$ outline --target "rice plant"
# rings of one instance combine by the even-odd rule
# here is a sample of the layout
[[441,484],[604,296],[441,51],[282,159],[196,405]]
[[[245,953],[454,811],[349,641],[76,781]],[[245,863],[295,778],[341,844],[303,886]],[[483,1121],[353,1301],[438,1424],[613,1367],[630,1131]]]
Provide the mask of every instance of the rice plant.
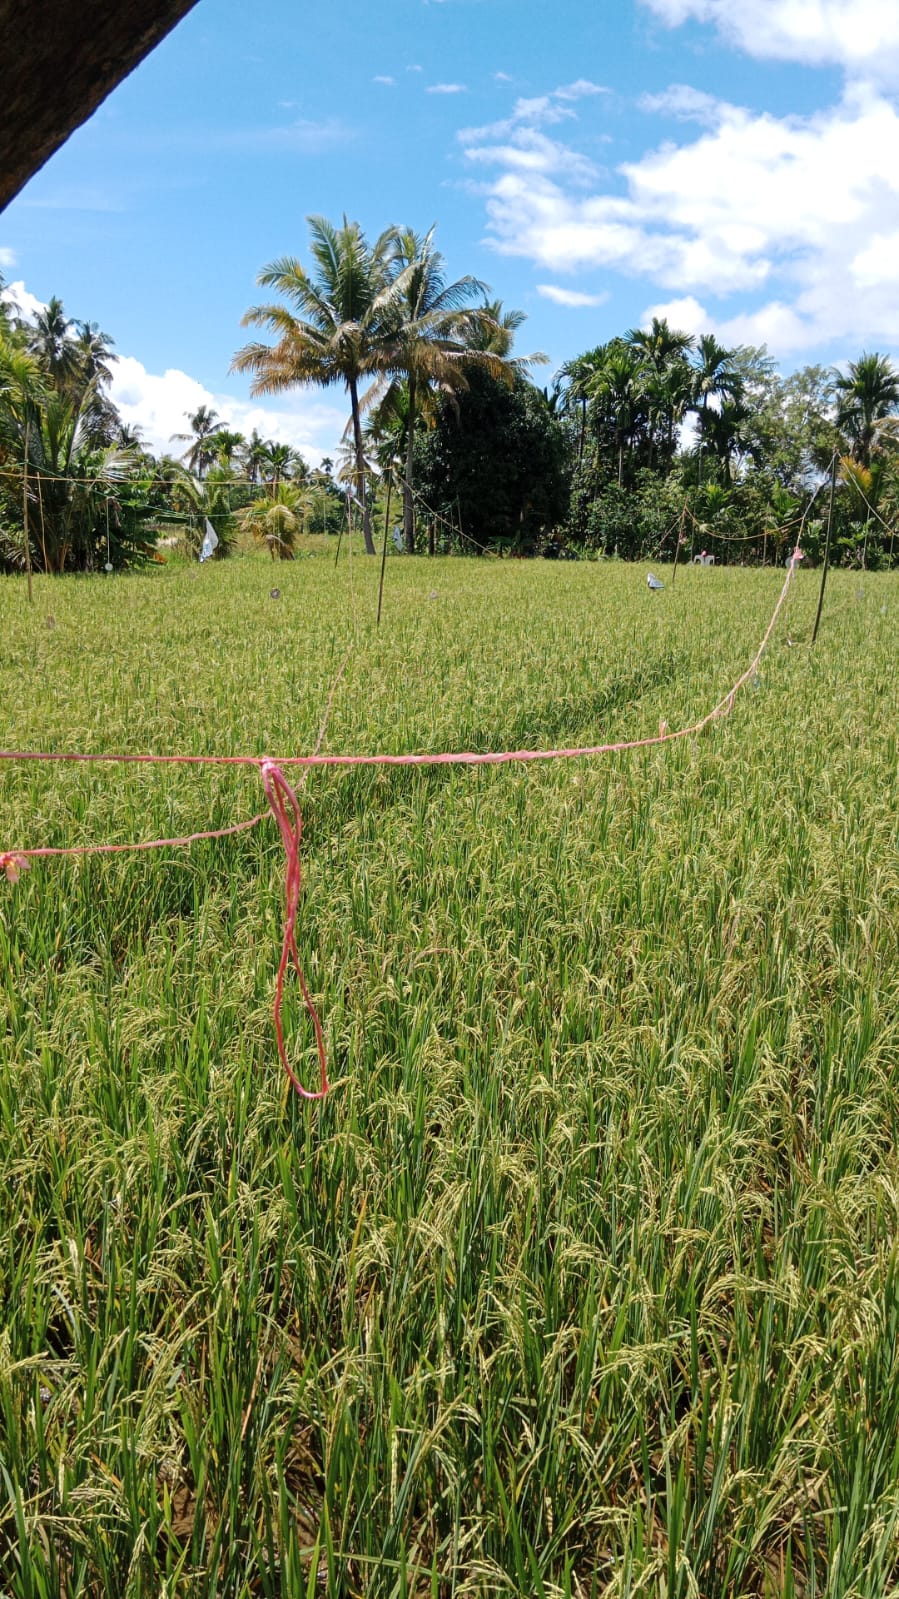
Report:
[[[546,1599],[876,1599],[899,1592],[899,854],[897,850],[897,578],[835,573],[814,652],[815,573],[802,573],[756,683],[698,740],[606,759],[529,768],[319,771],[306,782],[301,955],[326,1027],[334,1091],[320,1107],[300,1104],[282,1081],[270,1025],[283,893],[283,854],[273,826],[184,852],[39,863],[0,893],[3,1047],[0,1065],[0,1591],[14,1599],[165,1595],[444,1599],[507,1594]],[[281,565],[274,600],[269,561],[259,558],[79,583],[37,578],[32,611],[19,581],[0,582],[0,656],[5,748],[297,753],[312,747],[338,663],[354,644],[327,727],[330,750],[479,749],[606,741],[692,722],[721,696],[751,656],[778,594],[782,573],[686,569],[657,596],[632,566],[392,559],[379,630],[374,566],[312,558]],[[154,837],[225,825],[263,807],[255,771],[0,766],[0,848]],[[302,1007],[289,997],[292,1058],[314,1079],[314,1048]]]

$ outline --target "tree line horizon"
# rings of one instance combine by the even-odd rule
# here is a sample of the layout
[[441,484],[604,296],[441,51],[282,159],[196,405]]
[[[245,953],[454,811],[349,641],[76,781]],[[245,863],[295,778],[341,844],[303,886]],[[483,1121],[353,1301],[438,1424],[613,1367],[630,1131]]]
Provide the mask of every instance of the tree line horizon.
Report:
[[[375,554],[374,530],[397,504],[403,550],[673,557],[687,530],[720,556],[755,562],[777,558],[793,537],[811,490],[833,464],[836,474],[834,555],[846,565],[892,565],[899,508],[899,372],[885,354],[865,352],[845,370],[811,364],[783,377],[765,347],[723,346],[713,333],[694,336],[657,317],[570,358],[542,388],[533,374],[548,358],[514,351],[526,313],[509,309],[474,275],[451,280],[434,234],[391,225],[371,243],[357,222],[307,218],[309,265],[285,255],[263,268],[256,281],[273,296],[247,309],[243,324],[265,333],[237,350],[231,369],[250,376],[253,396],[271,396],[300,386],[343,387],[350,408],[341,459],[312,470],[290,445],[231,429],[205,404],[187,416],[181,454],[154,455],[116,410],[109,393],[114,341],[94,323],[71,320],[57,298],[28,320],[0,290],[0,570],[91,571],[150,560],[167,531],[196,554],[208,519],[227,557],[242,533],[281,558],[292,558],[302,533],[338,532],[357,520],[366,552]],[[826,521],[819,510],[803,526],[806,549],[816,559]]]

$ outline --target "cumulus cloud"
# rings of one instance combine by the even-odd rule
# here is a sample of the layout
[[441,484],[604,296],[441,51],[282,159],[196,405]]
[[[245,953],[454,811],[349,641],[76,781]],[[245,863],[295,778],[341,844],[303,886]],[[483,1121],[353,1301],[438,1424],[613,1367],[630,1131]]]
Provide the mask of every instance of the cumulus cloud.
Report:
[[608,293],[595,294],[569,289],[553,284],[537,284],[537,291],[539,295],[559,305],[571,308],[596,307],[606,302],[609,297]]
[[178,453],[179,447],[171,443],[172,435],[186,431],[186,416],[203,405],[211,407],[230,428],[249,434],[256,427],[260,433],[298,448],[311,465],[316,465],[325,454],[334,455],[347,420],[342,410],[306,391],[285,397],[279,406],[239,399],[224,393],[216,394],[181,370],[171,368],[160,374],[151,373],[136,357],[122,356],[114,362],[110,396],[126,422],[140,427],[147,444],[156,453]]
[[[28,291],[23,280],[18,280],[5,285],[3,293],[4,300],[8,305],[12,305],[19,316],[26,319],[33,319],[36,314],[45,309],[45,304]],[[12,264],[13,254],[10,250],[10,264]]]
[[[275,438],[300,450],[309,465],[316,466],[325,455],[334,456],[346,426],[346,412],[313,392],[300,390],[285,396],[278,405],[239,398],[226,392],[214,393],[181,369],[171,368],[162,373],[151,373],[138,358],[122,354],[111,361],[110,396],[126,424],[138,427],[147,446],[154,454],[179,453],[180,446],[172,443],[173,435],[186,431],[186,416],[201,406],[211,407],[229,428],[249,435],[255,427],[264,437]],[[28,320],[47,307],[18,280],[4,287],[4,300],[14,305],[19,315]]]
[[[491,241],[500,252],[527,257],[539,266],[561,273],[605,266],[656,283],[676,297],[738,295],[763,302],[739,318],[721,319],[721,325],[743,328],[743,337],[783,351],[805,349],[841,336],[852,342],[875,339],[899,343],[899,300],[895,288],[895,243],[899,233],[899,107],[873,88],[855,85],[832,107],[809,116],[774,117],[675,87],[653,107],[697,119],[702,131],[681,143],[666,142],[618,168],[616,185],[592,182],[583,193],[587,169],[560,138],[535,141],[535,128],[520,119],[503,140],[489,137],[495,129],[466,130],[466,158],[498,168],[487,197]],[[548,96],[549,110],[537,114],[553,116],[559,102]]]
[[0,247],[0,268],[11,268],[15,263],[15,252],[11,249],[7,247]]
[[665,24],[673,28],[689,20],[713,25],[727,42],[758,58],[787,60],[813,65],[836,65],[852,76],[899,83],[899,9],[894,0],[738,0],[641,0]]

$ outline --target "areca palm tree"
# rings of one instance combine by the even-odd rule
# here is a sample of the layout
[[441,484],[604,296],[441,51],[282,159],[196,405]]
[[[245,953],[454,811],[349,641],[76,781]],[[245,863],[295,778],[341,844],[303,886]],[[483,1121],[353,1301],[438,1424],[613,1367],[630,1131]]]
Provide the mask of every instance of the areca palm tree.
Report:
[[635,352],[619,340],[608,352],[599,370],[591,382],[590,393],[605,411],[612,426],[618,465],[617,471],[619,488],[623,483],[624,449],[633,432],[641,410],[646,401],[645,387],[641,380],[641,364]]
[[386,310],[389,341],[385,364],[392,381],[381,385],[378,396],[382,402],[398,382],[406,389],[405,447],[406,460],[403,490],[403,525],[407,551],[414,552],[414,453],[415,425],[424,399],[435,391],[458,393],[467,388],[466,367],[479,366],[497,377],[513,378],[515,366],[510,359],[512,338],[521,318],[520,313],[507,313],[505,327],[495,320],[484,283],[469,275],[448,283],[443,255],[435,248],[433,227],[422,237],[409,228],[394,231],[392,243],[393,280]]
[[267,303],[249,308],[242,323],[270,329],[278,338],[274,346],[256,342],[244,346],[233,358],[233,370],[253,373],[251,391],[255,396],[280,392],[297,384],[344,385],[349,396],[356,467],[356,489],[363,513],[363,531],[366,551],[374,554],[361,422],[360,387],[373,375],[386,370],[384,315],[391,288],[390,257],[394,234],[386,231],[370,246],[359,224],[345,218],[339,228],[320,216],[308,217],[314,272],[308,272],[295,257],[282,257],[264,268],[257,279],[262,286],[276,290],[288,303]]
[[848,373],[835,376],[838,399],[837,422],[849,438],[853,458],[863,466],[868,467],[879,429],[899,408],[899,374],[887,357],[874,353],[863,353],[858,361],[849,363]]
[[587,409],[595,381],[608,353],[608,347],[603,344],[570,360],[560,367],[557,376],[557,381],[564,385],[563,389],[566,410],[579,409],[578,463],[582,463],[586,437]]
[[[648,368],[651,417],[653,425],[664,417],[664,448],[669,467],[674,451],[674,428],[681,421],[692,395],[692,370],[686,357],[695,346],[695,338],[683,331],[671,328],[667,319],[654,316],[648,329],[632,329],[625,335],[625,342],[636,351]],[[650,444],[650,465],[652,461],[653,437],[651,433]]]
[[698,359],[695,369],[695,391],[693,407],[698,413],[700,421],[700,443],[698,481],[702,480],[702,454],[707,428],[707,417],[710,398],[738,401],[741,396],[742,384],[739,372],[734,364],[735,350],[728,350],[720,344],[714,335],[708,334],[700,336],[698,346]]

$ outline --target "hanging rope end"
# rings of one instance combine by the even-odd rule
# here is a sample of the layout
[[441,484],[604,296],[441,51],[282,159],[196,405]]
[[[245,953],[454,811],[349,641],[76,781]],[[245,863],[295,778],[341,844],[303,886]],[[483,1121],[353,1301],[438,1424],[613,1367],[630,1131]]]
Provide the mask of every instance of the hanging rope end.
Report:
[[24,855],[11,852],[0,852],[0,871],[5,872],[8,881],[12,884],[16,884],[22,873],[30,870],[30,862]]

